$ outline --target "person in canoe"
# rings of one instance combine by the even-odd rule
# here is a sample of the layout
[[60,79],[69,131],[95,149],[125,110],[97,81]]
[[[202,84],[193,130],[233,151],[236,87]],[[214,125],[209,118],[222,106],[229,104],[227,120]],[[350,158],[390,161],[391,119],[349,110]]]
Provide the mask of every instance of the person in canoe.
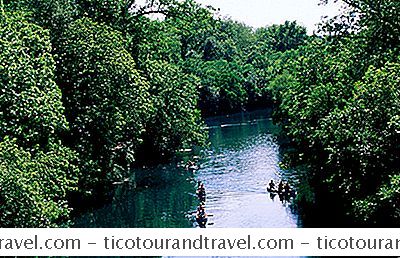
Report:
[[208,216],[205,210],[205,206],[204,205],[200,205],[197,209],[196,216],[196,221],[198,224],[200,228],[205,228],[208,220]]
[[282,193],[284,189],[284,185],[285,185],[283,181],[281,180],[278,186],[278,192],[281,193]]
[[205,202],[206,198],[206,193],[204,185],[200,180],[198,183],[198,187],[196,191],[198,197],[201,202]]
[[196,192],[198,195],[205,195],[205,189],[204,184],[200,181],[199,180],[198,185]]
[[284,186],[284,190],[285,194],[289,194],[291,192],[291,188],[288,182],[286,182]]
[[269,192],[275,192],[277,191],[276,188],[275,182],[273,180],[272,178],[268,185],[267,190]]

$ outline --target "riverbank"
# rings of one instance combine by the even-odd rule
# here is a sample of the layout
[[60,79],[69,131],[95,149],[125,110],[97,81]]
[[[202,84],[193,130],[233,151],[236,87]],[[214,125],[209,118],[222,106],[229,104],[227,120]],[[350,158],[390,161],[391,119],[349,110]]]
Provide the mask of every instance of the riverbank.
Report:
[[272,110],[260,110],[248,113],[240,113],[227,116],[212,117],[206,120],[210,139],[210,146],[201,150],[197,164],[199,169],[195,171],[187,170],[177,166],[176,162],[151,168],[134,170],[136,181],[140,182],[141,188],[135,188],[129,184],[117,186],[111,202],[80,215],[75,220],[75,227],[194,227],[191,214],[199,204],[195,194],[197,181],[201,180],[205,185],[207,193],[207,212],[214,214],[210,220],[213,227],[297,227],[302,225],[301,219],[292,205],[288,203],[284,204],[280,202],[278,197],[271,199],[266,190],[266,184],[272,178],[278,180],[284,173],[278,165],[281,159],[281,155],[277,139],[280,129],[272,123],[270,116]]

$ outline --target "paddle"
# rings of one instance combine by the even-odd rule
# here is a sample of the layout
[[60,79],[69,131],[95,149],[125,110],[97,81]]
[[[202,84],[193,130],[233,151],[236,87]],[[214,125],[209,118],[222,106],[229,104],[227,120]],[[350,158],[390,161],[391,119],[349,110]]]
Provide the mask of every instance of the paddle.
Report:
[[[208,217],[212,217],[215,215],[213,214],[207,214]],[[192,214],[190,215],[194,215],[198,212],[195,211],[190,213]]]

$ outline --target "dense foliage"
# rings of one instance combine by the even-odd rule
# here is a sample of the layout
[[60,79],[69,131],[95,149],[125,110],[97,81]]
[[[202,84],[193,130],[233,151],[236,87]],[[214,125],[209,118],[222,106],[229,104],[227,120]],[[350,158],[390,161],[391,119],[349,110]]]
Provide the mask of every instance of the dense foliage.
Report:
[[398,225],[400,213],[399,207],[400,193],[397,186],[399,161],[400,103],[399,51],[400,35],[398,29],[400,4],[396,1],[378,1],[380,2],[346,0],[346,12],[324,24],[321,30],[323,36],[312,39],[309,43],[299,48],[298,56],[285,68],[285,72],[274,80],[275,96],[279,102],[279,108],[276,113],[277,118],[303,154],[300,154],[301,159],[314,165],[310,173],[313,187],[317,189],[327,188],[339,198],[341,197],[342,205],[355,220],[369,224],[375,223]]
[[4,13],[0,18],[0,85],[1,89],[0,102],[0,225],[5,226],[36,227],[41,226],[54,226],[68,218],[70,209],[66,201],[67,194],[76,188],[78,173],[76,166],[76,154],[60,144],[60,134],[69,128],[64,114],[64,108],[61,99],[61,92],[55,82],[54,69],[55,63],[51,54],[51,46],[48,33],[39,27],[30,23],[19,13]]
[[[63,98],[66,109],[66,115],[70,123],[70,131],[66,138],[69,144],[81,154],[85,185],[96,183],[96,180],[114,180],[121,175],[114,175],[113,164],[127,164],[130,153],[134,151],[141,142],[141,136],[144,130],[144,124],[152,112],[152,105],[149,99],[149,85],[136,69],[134,60],[124,47],[125,43],[120,33],[103,24],[98,24],[87,18],[74,21],[63,34],[63,38],[60,50],[57,68],[58,81],[63,93]],[[118,150],[117,156],[115,150]]]
[[49,140],[49,136],[54,136],[67,128],[67,123],[65,117],[63,116],[64,108],[61,101],[61,92],[55,82],[54,69],[55,62],[51,54],[51,46],[47,32],[39,27],[27,22],[21,14],[11,13],[1,17],[0,38],[1,38],[0,45],[1,50],[0,57],[0,82],[1,86],[0,105],[1,110],[0,117],[0,136],[9,135],[19,139],[19,144],[28,147],[32,147],[37,144],[45,147]]
[[55,143],[49,144],[46,151],[39,150],[33,153],[17,145],[17,141],[6,137],[0,144],[0,167],[1,171],[0,178],[0,194],[1,198],[0,215],[0,219],[2,227],[52,227],[65,224],[69,218],[70,208],[67,202],[66,198],[69,192],[76,190],[76,185],[78,178],[78,168],[74,165],[76,157],[74,152],[67,148]]
[[205,144],[205,136],[202,132],[202,128],[203,124],[201,120],[200,112],[197,108],[198,90],[199,79],[191,74],[186,74],[182,72],[179,66],[162,61],[148,61],[144,66],[144,70],[147,78],[151,86],[149,90],[154,111],[145,126],[144,141],[139,154],[142,160],[153,160],[170,158],[171,150],[176,150],[179,148],[190,148],[194,142],[198,145]]

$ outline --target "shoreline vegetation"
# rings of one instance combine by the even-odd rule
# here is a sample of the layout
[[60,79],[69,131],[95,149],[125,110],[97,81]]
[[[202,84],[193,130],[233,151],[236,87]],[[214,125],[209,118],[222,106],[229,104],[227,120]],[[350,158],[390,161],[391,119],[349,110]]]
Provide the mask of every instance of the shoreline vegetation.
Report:
[[[304,179],[299,186],[298,204],[304,208],[321,207],[321,196],[328,194],[358,225],[375,226],[400,226],[400,51],[400,1],[343,0],[343,9],[340,15],[321,21],[318,32],[310,36],[295,21],[256,29],[220,16],[214,8],[201,6],[192,0],[168,0],[146,1],[141,6],[132,0],[0,0],[0,227],[63,227],[69,225],[71,210],[85,200],[106,199],[113,182],[124,180],[135,166],[169,161],[181,149],[189,149],[207,144],[204,118],[263,107],[274,107],[274,121],[279,124],[290,141],[287,145],[287,152],[282,167],[303,169]],[[159,14],[163,19],[148,18],[152,14]]]

